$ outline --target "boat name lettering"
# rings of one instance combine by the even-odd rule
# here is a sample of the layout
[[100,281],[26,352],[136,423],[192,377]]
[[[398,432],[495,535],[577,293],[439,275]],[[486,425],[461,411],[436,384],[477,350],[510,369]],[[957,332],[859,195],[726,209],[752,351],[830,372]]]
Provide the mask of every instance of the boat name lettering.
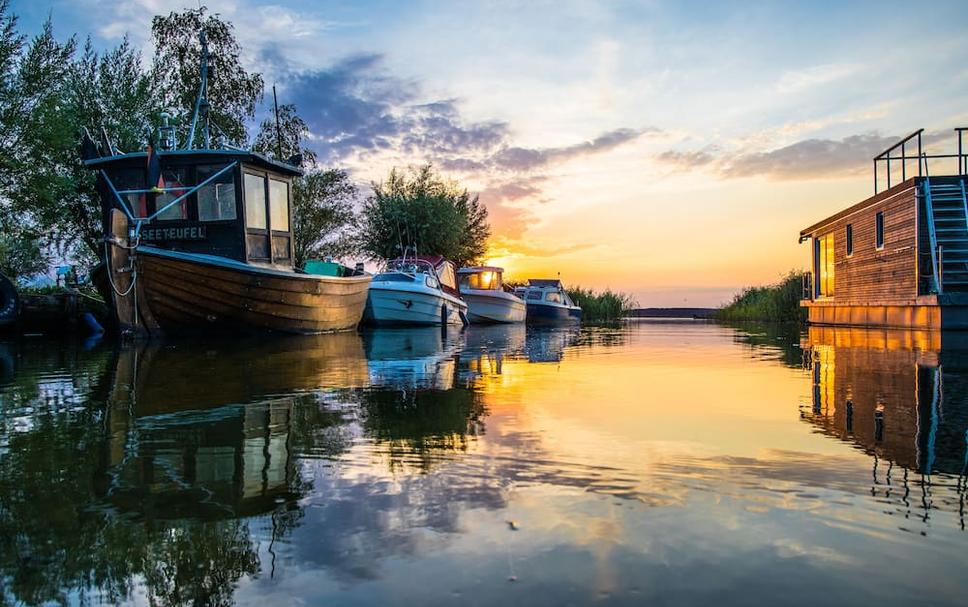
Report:
[[190,226],[186,227],[151,228],[142,231],[141,239],[147,241],[187,240],[203,240],[207,238],[206,230],[206,226]]

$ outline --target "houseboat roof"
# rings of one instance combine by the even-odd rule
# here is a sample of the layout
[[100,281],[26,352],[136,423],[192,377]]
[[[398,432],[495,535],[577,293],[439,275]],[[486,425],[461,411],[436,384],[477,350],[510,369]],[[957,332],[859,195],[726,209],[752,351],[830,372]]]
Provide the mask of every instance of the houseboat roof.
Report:
[[475,266],[473,267],[465,267],[458,270],[458,273],[463,274],[467,274],[483,272],[490,272],[503,273],[504,268],[492,266]]
[[[302,170],[295,166],[269,158],[259,153],[247,150],[225,149],[179,149],[181,150],[161,151],[157,152],[160,158],[184,158],[199,157],[199,161],[204,161],[204,157],[212,157],[229,158],[250,164],[254,164],[281,173],[292,176],[299,176],[303,174]],[[86,166],[93,169],[103,168],[115,162],[123,160],[146,159],[148,153],[142,151],[94,158],[83,161]]]
[[853,214],[861,212],[868,208],[906,191],[914,186],[919,177],[911,177],[904,181],[895,185],[888,189],[838,212],[800,231],[798,242],[802,242],[810,238],[817,232],[821,230],[826,226],[832,223],[840,220]]

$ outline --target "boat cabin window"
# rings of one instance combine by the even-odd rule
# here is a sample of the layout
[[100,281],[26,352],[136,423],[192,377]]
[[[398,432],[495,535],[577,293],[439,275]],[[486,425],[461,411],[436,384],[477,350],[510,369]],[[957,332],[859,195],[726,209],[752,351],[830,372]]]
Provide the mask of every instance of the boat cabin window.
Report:
[[[227,171],[197,191],[198,219],[202,221],[234,220],[237,218],[235,180],[233,172]],[[197,183],[201,183],[223,168],[222,166],[198,166],[197,171]]]
[[527,299],[530,300],[540,300],[542,297],[542,292],[540,291],[531,291],[527,293]]
[[555,303],[561,303],[561,297],[559,293],[553,291],[547,293],[546,298],[547,301]]
[[269,179],[269,198],[270,220],[273,231],[289,231],[289,183],[275,179]]
[[288,182],[270,175],[245,172],[244,177],[246,239],[249,259],[288,262],[291,258],[290,207],[290,186]]
[[152,213],[162,211],[156,219],[160,221],[183,220],[188,219],[187,198],[166,209],[164,208],[190,190],[188,170],[184,168],[169,168],[162,171],[162,176],[165,188],[170,190],[155,196],[154,208],[148,210]]
[[290,210],[289,185],[286,181],[269,178],[269,206],[270,214],[269,221],[272,232],[271,242],[272,250],[272,256],[274,260],[290,260],[290,232],[289,216]]
[[246,228],[267,229],[265,186],[265,178],[260,176],[249,174],[245,174],[244,179],[245,194],[246,224]]
[[427,275],[425,279],[425,284],[429,287],[435,289],[439,288],[439,283],[437,279],[432,276]]
[[[112,169],[108,171],[109,176],[114,186],[119,191],[130,190],[138,190],[145,189],[145,171],[142,169],[131,168],[129,169]],[[147,216],[146,201],[146,195],[137,193],[120,194],[122,199],[127,203],[130,212],[137,217],[143,217]]]
[[483,290],[501,290],[502,282],[500,273],[489,271],[482,271],[484,272],[468,273],[459,275],[461,286],[468,289]]

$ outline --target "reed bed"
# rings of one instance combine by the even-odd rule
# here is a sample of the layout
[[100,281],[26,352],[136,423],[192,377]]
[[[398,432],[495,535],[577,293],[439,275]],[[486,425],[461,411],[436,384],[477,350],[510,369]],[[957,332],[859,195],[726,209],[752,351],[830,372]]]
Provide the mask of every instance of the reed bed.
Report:
[[630,295],[613,291],[609,289],[599,292],[593,290],[578,287],[571,289],[567,289],[567,293],[574,303],[582,308],[582,319],[586,322],[616,322],[629,315],[636,305],[634,298]]
[[800,306],[804,273],[799,271],[791,271],[788,275],[775,284],[767,286],[748,287],[735,296],[733,300],[714,313],[714,319],[725,321],[806,322],[806,312]]

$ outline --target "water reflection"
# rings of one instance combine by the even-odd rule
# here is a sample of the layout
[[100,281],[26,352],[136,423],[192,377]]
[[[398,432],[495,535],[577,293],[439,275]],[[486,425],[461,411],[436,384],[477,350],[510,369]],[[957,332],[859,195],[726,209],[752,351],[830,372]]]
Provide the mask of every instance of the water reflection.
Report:
[[812,331],[802,339],[786,329],[661,322],[610,328],[471,327],[468,331],[398,330],[272,340],[152,343],[122,349],[27,341],[0,345],[0,602],[203,604],[528,602],[532,604],[672,602],[694,604],[764,601],[809,604],[833,595],[847,603],[875,599],[889,604],[922,595],[939,604],[956,603],[963,590],[958,583],[937,584],[925,593],[912,578],[891,575],[891,562],[916,563],[948,581],[968,540],[962,534],[966,419],[964,350],[926,335]]
[[[830,328],[810,328],[806,343],[810,353],[813,388],[811,408],[802,412],[803,418],[816,426],[824,434],[852,444],[871,456],[872,495],[880,497],[909,518],[915,511],[926,522],[932,509],[954,509],[960,513],[960,527],[964,529],[965,475],[968,463],[968,344],[962,335],[943,335],[946,346],[942,349],[942,333],[928,332]],[[954,475],[955,497],[949,490]]]

